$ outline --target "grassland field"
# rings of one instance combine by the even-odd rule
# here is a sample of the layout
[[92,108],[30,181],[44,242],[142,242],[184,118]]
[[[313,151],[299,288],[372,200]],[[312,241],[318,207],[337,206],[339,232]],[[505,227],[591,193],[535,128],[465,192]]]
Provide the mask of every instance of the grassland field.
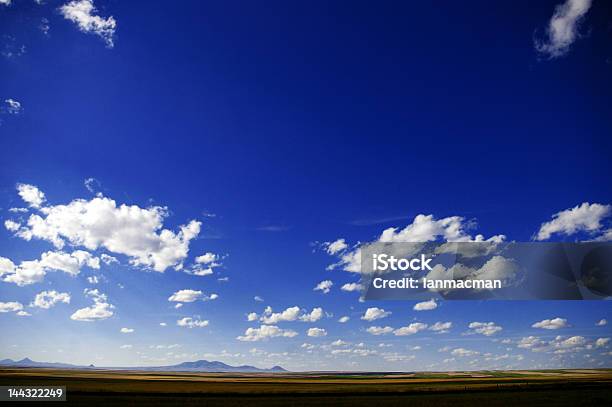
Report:
[[425,406],[471,406],[486,402],[486,407],[507,405],[574,406],[612,406],[612,369],[519,371],[440,372],[424,373],[360,373],[326,372],[263,374],[190,373],[132,371],[95,369],[82,370],[26,368],[0,368],[0,386],[67,386],[67,404],[84,406],[161,405],[189,406],[195,405],[232,407],[257,405],[274,406],[313,406],[329,405],[352,406],[392,406],[396,405]]

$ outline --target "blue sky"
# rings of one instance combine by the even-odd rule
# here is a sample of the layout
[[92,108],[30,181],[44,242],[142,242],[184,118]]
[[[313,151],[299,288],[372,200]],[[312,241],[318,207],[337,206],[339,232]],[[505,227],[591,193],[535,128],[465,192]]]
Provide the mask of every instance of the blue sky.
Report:
[[[433,310],[415,311],[413,302],[359,302],[359,293],[342,291],[343,284],[359,281],[356,273],[326,269],[359,242],[375,241],[386,228],[408,228],[419,214],[431,215],[430,224],[452,218],[464,237],[505,235],[508,241],[610,239],[610,172],[612,87],[609,7],[603,1],[481,2],[430,4],[351,2],[182,2],[176,4],[118,1],[14,1],[0,3],[0,100],[0,216],[5,228],[0,234],[0,257],[7,260],[0,270],[0,303],[9,303],[0,314],[2,357],[103,365],[159,365],[203,358],[300,370],[332,369],[431,370],[499,368],[611,366],[610,326],[596,323],[612,318],[609,302],[439,302]],[[398,328],[414,325],[412,335],[374,335],[366,330],[372,326]],[[168,297],[184,289],[202,292],[198,299],[178,307]],[[37,293],[69,294],[47,308],[33,305]],[[361,319],[369,307],[392,313],[372,321]],[[349,247],[331,256],[329,243],[343,238]],[[322,317],[310,323],[299,320],[320,306]],[[447,334],[429,329],[437,322],[452,322]],[[312,288],[325,279],[333,282],[329,294]],[[28,281],[14,277],[33,267],[39,272]],[[214,253],[212,274],[204,275],[212,262],[197,256]],[[307,336],[312,328],[325,329],[326,336]],[[549,29],[555,20],[566,29],[560,34]],[[269,305],[275,314],[290,309],[283,317],[263,313]],[[37,230],[28,221],[34,216],[41,221]],[[78,320],[93,311],[95,321]],[[424,236],[444,240],[444,233]]]

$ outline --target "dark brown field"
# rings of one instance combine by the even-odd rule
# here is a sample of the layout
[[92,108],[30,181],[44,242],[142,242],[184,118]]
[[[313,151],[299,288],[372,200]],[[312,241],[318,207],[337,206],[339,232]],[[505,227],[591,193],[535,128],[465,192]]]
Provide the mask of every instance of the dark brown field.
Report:
[[62,385],[67,387],[68,403],[76,405],[107,406],[135,405],[142,406],[168,405],[187,406],[196,405],[229,407],[258,405],[275,406],[304,406],[327,405],[354,406],[389,406],[400,405],[423,406],[470,406],[482,404],[487,407],[509,405],[570,406],[597,406],[612,405],[612,370],[499,371],[393,374],[348,374],[340,373],[278,374],[239,374],[179,373],[90,370],[25,369],[0,369],[0,385]]

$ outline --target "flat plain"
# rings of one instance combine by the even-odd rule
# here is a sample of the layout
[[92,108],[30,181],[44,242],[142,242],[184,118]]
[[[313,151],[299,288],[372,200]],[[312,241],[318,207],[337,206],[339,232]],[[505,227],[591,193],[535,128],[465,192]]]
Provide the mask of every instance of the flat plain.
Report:
[[256,405],[277,406],[306,406],[325,405],[358,406],[363,405],[390,406],[404,404],[415,406],[463,406],[486,403],[487,407],[514,404],[549,406],[566,405],[612,405],[612,369],[585,369],[557,370],[396,373],[364,373],[322,372],[267,374],[187,373],[90,369],[84,370],[25,368],[13,369],[0,369],[0,386],[51,385],[66,386],[68,403],[74,405],[102,406],[143,405],[178,405],[185,406],[198,405],[231,407]]

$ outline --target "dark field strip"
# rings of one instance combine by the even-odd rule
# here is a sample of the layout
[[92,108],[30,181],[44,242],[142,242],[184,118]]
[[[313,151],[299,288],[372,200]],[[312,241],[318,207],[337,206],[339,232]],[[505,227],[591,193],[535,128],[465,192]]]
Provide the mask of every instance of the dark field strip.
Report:
[[445,392],[441,393],[362,394],[356,395],[348,393],[338,394],[309,394],[257,395],[233,394],[220,395],[167,394],[163,395],[145,394],[116,394],[68,393],[68,404],[78,406],[184,406],[235,407],[261,406],[272,407],[291,406],[295,407],[334,406],[346,407],[353,406],[383,407],[404,405],[414,407],[428,406],[445,407],[457,407],[483,405],[488,407],[509,406],[601,406],[612,405],[612,396],[609,388],[583,388],[527,389],[488,391]]

